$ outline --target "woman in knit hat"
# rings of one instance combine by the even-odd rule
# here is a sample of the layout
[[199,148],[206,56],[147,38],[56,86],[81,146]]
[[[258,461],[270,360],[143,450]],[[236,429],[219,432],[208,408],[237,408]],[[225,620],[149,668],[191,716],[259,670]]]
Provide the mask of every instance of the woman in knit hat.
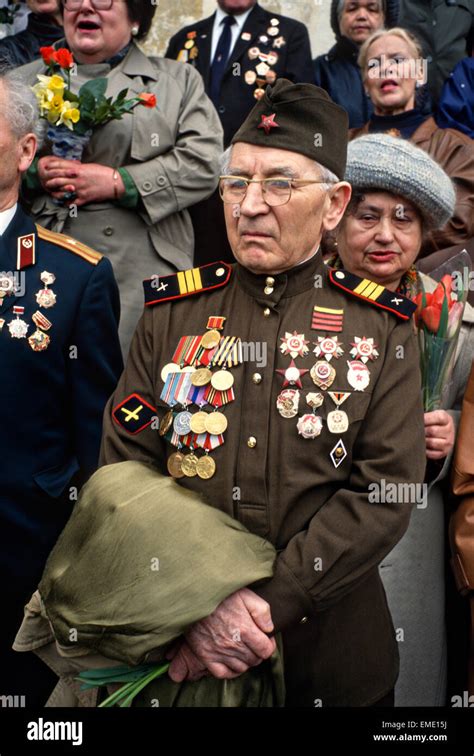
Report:
[[374,112],[365,125],[350,131],[350,140],[369,133],[391,133],[408,140],[428,153],[445,171],[454,183],[457,195],[454,211],[448,221],[424,236],[420,256],[424,257],[435,251],[465,242],[474,236],[474,141],[467,136],[452,128],[439,128],[435,120],[428,112],[425,101],[427,72],[419,41],[405,29],[395,27],[388,30],[378,30],[369,37],[360,48],[358,60],[365,89],[372,102]]
[[[399,679],[396,688],[395,706],[440,706],[445,704],[446,688],[446,665],[444,531],[444,506],[440,483],[448,472],[455,438],[455,430],[474,352],[474,309],[466,305],[456,357],[453,379],[444,409],[425,413],[428,499],[415,506],[407,533],[381,565],[381,572],[396,630],[401,660]],[[345,179],[351,183],[353,191],[351,200],[336,233],[338,253],[327,260],[330,267],[341,267],[409,297],[416,295],[422,282],[425,290],[433,290],[437,282],[422,274],[418,274],[414,265],[426,234],[446,223],[453,211],[455,200],[453,185],[443,169],[423,151],[404,139],[380,134],[363,136],[349,144]]]

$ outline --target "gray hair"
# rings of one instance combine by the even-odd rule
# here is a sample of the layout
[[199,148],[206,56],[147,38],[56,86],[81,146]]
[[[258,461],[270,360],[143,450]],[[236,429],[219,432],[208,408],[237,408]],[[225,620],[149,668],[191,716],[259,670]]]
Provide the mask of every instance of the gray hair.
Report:
[[[320,185],[324,191],[328,191],[334,183],[341,181],[334,173],[316,161],[314,163],[320,175],[322,182]],[[222,175],[227,175],[230,169],[232,145],[231,144],[222,154],[220,160],[220,170]]]
[[[337,17],[339,21],[340,21],[342,14],[343,13],[346,0],[338,0],[337,9]],[[384,3],[383,0],[378,0],[381,10],[385,13]]]
[[25,83],[18,75],[12,72],[4,73],[0,72],[0,82],[3,86],[5,94],[2,105],[3,114],[7,121],[13,134],[18,140],[29,133],[34,133],[37,137],[40,144],[43,139],[45,129],[43,124],[40,120],[37,99],[30,86]]

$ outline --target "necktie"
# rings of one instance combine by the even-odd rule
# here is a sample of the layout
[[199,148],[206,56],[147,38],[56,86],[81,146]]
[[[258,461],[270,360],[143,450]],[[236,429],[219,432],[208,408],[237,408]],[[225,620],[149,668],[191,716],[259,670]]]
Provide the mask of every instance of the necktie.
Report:
[[215,106],[217,107],[220,93],[220,87],[223,76],[229,55],[231,43],[231,26],[236,23],[235,18],[228,15],[222,20],[223,29],[221,33],[213,60],[211,65],[210,96]]

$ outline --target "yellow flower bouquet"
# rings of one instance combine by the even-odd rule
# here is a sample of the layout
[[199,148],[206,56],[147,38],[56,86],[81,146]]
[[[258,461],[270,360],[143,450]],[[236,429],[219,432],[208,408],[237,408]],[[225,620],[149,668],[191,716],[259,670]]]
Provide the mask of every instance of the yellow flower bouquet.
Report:
[[82,153],[92,134],[95,127],[103,125],[113,119],[121,119],[125,113],[130,112],[139,104],[153,109],[156,105],[156,96],[146,92],[127,99],[128,89],[122,90],[115,99],[106,96],[107,79],[102,77],[86,82],[79,90],[78,95],[71,91],[71,74],[75,66],[73,56],[67,48],[42,47],[40,51],[47,68],[47,74],[37,74],[38,81],[32,88],[37,98],[40,114],[49,124],[47,135],[54,155],[68,159],[81,159]]

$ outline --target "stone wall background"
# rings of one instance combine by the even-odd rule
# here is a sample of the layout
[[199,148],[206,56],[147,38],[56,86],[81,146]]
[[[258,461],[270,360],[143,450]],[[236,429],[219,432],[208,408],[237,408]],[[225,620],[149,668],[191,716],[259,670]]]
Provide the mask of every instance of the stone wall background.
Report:
[[[149,36],[144,45],[145,51],[150,54],[163,55],[166,49],[169,38],[182,27],[210,16],[216,8],[216,0],[153,0],[157,6],[154,24]],[[289,16],[305,23],[308,29],[310,37],[313,57],[327,51],[334,42],[334,36],[329,24],[330,6],[330,0],[260,0],[260,5],[271,12]]]

